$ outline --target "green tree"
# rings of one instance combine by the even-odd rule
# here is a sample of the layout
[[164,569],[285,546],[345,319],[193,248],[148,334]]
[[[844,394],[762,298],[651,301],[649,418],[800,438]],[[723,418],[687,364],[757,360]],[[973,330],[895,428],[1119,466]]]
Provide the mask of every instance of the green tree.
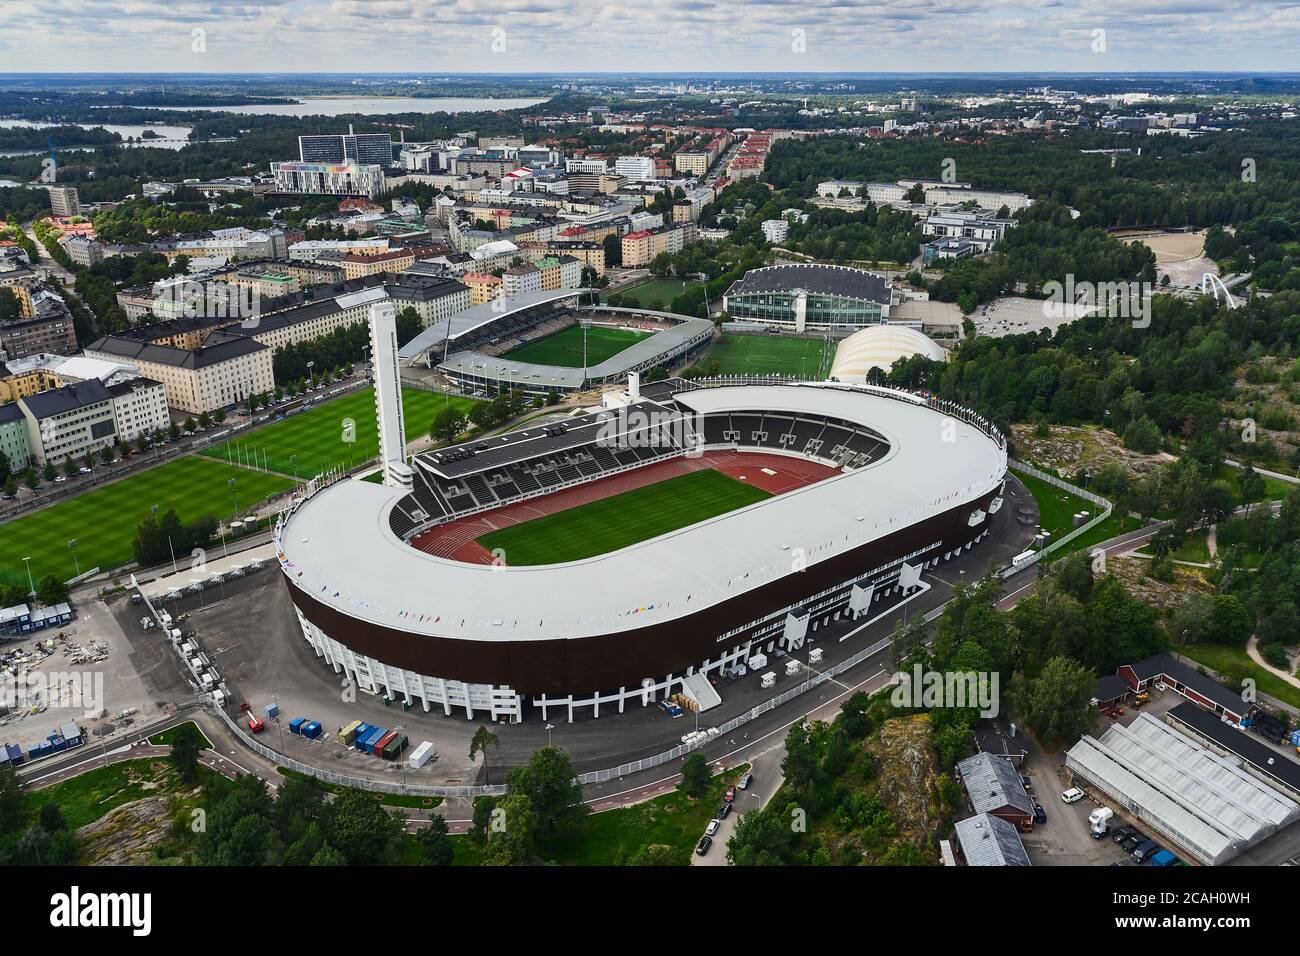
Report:
[[547,747],[534,752],[527,765],[513,768],[506,778],[508,793],[526,796],[534,814],[536,831],[543,835],[552,835],[570,830],[587,811],[582,801],[582,790],[568,754],[559,748]]
[[204,745],[204,738],[196,726],[191,722],[187,722],[176,729],[172,737],[169,755],[169,761],[181,779],[189,784],[196,781],[198,774],[199,757]]
[[528,863],[534,856],[537,821],[530,801],[526,794],[510,792],[499,801],[498,808],[501,812],[502,826],[489,828],[485,852],[485,864],[495,866],[516,866]]
[[337,849],[350,865],[388,865],[400,861],[404,841],[403,826],[398,817],[385,809],[367,792],[347,788],[327,807],[325,829],[328,843]]
[[68,601],[70,595],[69,586],[53,574],[49,574],[40,580],[37,589],[37,598],[40,603],[47,607]]
[[1072,744],[1093,727],[1097,713],[1091,701],[1096,682],[1096,672],[1069,658],[1061,656],[1048,660],[1037,677],[1028,678],[1018,675],[1011,688],[1011,706],[1037,734],[1048,748]]
[[683,859],[681,851],[671,846],[664,844],[650,844],[637,850],[628,860],[628,866],[644,867],[677,866],[688,865],[688,860]]
[[449,829],[445,819],[434,813],[429,824],[417,832],[416,841],[425,865],[434,866],[450,866],[453,860],[454,850],[449,837]]
[[23,782],[11,765],[7,763],[0,767],[0,837],[17,831],[26,817],[26,794]]
[[464,429],[465,419],[462,413],[455,407],[449,405],[435,413],[429,434],[431,439],[446,444],[452,442]]
[[677,785],[677,789],[696,799],[703,797],[708,791],[711,780],[711,776],[708,764],[703,754],[699,751],[693,751],[684,759],[681,770],[681,779]]
[[483,760],[483,767],[486,783],[490,785],[488,766],[488,749],[499,749],[499,738],[486,727],[481,725],[472,736],[469,751],[469,758],[472,762],[481,753]]

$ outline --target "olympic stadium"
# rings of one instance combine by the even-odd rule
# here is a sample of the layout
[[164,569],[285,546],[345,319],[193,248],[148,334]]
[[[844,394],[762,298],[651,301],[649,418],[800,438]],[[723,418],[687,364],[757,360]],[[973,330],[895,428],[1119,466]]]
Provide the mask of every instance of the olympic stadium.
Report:
[[366,691],[448,715],[516,721],[561,716],[606,717],[682,694],[706,708],[718,702],[714,681],[801,649],[821,622],[865,615],[918,584],[920,573],[980,544],[1002,502],[1007,462],[1005,440],[988,422],[965,409],[899,391],[837,382],[699,386],[674,379],[641,388],[633,374],[626,391],[609,395],[598,411],[417,455],[389,470],[387,484],[323,477],[312,483],[275,527],[276,550],[302,632],[319,659]]

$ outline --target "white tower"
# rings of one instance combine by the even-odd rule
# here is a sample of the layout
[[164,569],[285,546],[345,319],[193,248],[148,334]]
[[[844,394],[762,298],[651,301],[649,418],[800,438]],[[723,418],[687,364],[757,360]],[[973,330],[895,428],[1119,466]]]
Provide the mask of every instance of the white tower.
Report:
[[385,486],[411,488],[413,473],[405,458],[405,430],[398,357],[395,309],[391,302],[381,302],[370,306],[370,332],[380,456]]

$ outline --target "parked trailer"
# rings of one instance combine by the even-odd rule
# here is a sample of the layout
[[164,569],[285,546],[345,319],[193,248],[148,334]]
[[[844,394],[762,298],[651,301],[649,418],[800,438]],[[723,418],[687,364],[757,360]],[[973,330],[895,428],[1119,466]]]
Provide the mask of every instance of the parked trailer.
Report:
[[310,721],[301,728],[300,732],[301,736],[314,740],[321,736],[322,730],[322,725],[316,721]]
[[339,743],[345,746],[351,746],[355,742],[357,729],[362,726],[362,722],[358,720],[354,720],[341,729],[336,736]]
[[382,754],[384,760],[396,761],[400,756],[409,746],[409,738],[405,735],[399,734],[384,747]]
[[373,756],[382,757],[384,749],[388,744],[398,736],[396,731],[386,731],[384,735],[376,740],[370,747],[369,751]]
[[434,747],[432,742],[428,741],[424,741],[409,755],[409,765],[411,769],[421,769],[434,755]]
[[304,717],[299,716],[291,719],[289,723],[289,728],[291,733],[296,735],[300,734],[302,727],[309,721]]

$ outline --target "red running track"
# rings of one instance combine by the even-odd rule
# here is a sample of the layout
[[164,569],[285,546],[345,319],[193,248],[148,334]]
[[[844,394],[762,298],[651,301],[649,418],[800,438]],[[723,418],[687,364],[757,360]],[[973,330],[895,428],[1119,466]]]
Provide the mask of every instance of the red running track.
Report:
[[471,563],[492,564],[492,554],[476,542],[478,538],[492,531],[543,517],[699,470],[714,469],[775,495],[806,486],[838,473],[840,469],[803,459],[765,453],[714,451],[695,457],[679,457],[526,500],[436,526],[411,539],[411,545],[431,555]]

